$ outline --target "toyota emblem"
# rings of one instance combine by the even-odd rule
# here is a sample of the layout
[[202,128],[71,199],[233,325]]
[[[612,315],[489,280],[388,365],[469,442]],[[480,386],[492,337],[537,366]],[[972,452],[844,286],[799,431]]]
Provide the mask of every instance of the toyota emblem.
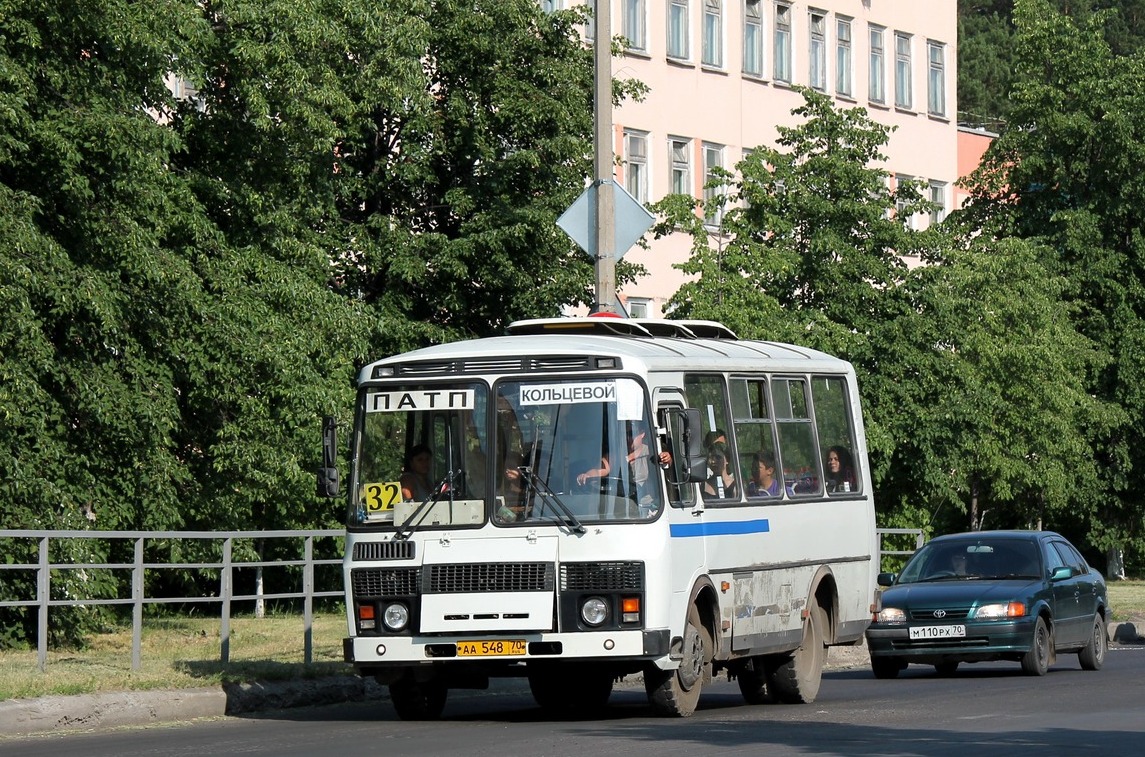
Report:
[[943,609],[938,609],[933,612],[933,616],[940,619],[946,617],[946,611]]

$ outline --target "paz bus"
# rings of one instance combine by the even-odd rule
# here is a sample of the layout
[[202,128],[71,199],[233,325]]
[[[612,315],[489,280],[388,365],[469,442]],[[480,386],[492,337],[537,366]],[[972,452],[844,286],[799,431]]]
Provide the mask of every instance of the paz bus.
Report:
[[[624,676],[641,676],[651,707],[661,715],[692,715],[703,687],[721,672],[737,682],[747,703],[814,701],[829,646],[859,644],[870,619],[879,550],[856,375],[849,363],[813,349],[741,338],[719,323],[586,317],[519,321],[505,335],[429,347],[372,362],[360,371],[351,445],[344,575],[348,629],[343,654],[359,673],[388,686],[396,713],[403,719],[439,718],[450,689],[483,689],[496,677],[524,677],[537,704],[553,713],[601,708]],[[319,492],[337,495],[334,423],[326,418]]]

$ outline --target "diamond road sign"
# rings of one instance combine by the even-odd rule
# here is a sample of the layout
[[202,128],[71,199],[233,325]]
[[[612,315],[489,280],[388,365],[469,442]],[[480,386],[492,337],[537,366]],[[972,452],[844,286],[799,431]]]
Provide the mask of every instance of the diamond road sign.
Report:
[[[643,235],[653,224],[655,217],[620,185],[611,179],[601,183],[613,190],[614,204],[614,222],[613,247],[617,259],[621,258]],[[593,184],[588,187],[557,221],[558,226],[592,257],[596,258],[596,235],[592,221],[595,214],[597,185]]]

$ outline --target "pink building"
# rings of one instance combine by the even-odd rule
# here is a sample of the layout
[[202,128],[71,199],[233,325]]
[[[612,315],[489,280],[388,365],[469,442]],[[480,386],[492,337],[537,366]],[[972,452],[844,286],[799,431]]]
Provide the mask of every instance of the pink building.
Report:
[[[889,172],[927,181],[932,197],[948,209],[954,206],[954,185],[959,176],[956,86],[957,37],[956,0],[794,0],[612,0],[612,31],[630,40],[631,50],[613,63],[613,76],[639,79],[651,88],[644,102],[626,102],[614,112],[615,153],[622,159],[616,177],[636,199],[651,203],[675,191],[701,196],[706,174],[717,165],[731,170],[753,146],[774,144],[777,125],[796,123],[790,112],[803,101],[792,85],[806,85],[833,96],[839,107],[865,106],[874,120],[896,127],[885,150]],[[691,239],[682,234],[654,242],[651,250],[631,249],[625,258],[643,264],[650,274],[619,292],[634,316],[659,317],[685,277],[672,266],[687,259]],[[923,227],[933,219],[911,219]]]

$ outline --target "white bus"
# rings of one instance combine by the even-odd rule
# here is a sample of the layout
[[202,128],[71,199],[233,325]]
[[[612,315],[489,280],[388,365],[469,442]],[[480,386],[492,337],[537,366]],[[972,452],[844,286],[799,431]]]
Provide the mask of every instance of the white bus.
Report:
[[[437,718],[450,688],[486,688],[493,677],[525,676],[537,703],[548,710],[587,710],[604,706],[617,679],[640,673],[653,709],[665,715],[689,716],[704,685],[722,671],[737,682],[748,703],[814,701],[828,646],[859,643],[869,622],[878,563],[875,518],[860,404],[852,365],[818,351],[780,343],[740,340],[721,324],[585,317],[515,322],[504,336],[429,347],[375,362],[362,369],[353,431],[344,576],[349,630],[343,652],[359,673],[389,686],[395,710],[404,720]],[[333,422],[325,425],[326,461],[318,488],[335,494]]]

